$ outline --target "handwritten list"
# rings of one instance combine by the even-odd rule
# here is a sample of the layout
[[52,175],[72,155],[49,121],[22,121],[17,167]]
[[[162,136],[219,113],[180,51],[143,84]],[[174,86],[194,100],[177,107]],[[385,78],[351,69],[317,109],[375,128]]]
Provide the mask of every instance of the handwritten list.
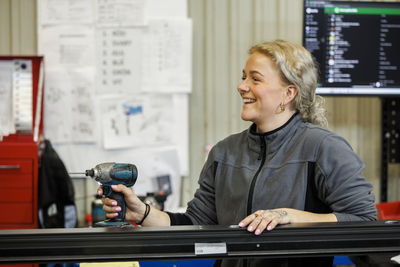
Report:
[[110,93],[133,93],[141,91],[141,81],[142,44],[143,34],[141,28],[130,27],[132,28],[102,28],[98,29],[98,44],[98,54],[97,58],[98,62],[97,72],[98,70],[99,83],[97,89],[100,94]]

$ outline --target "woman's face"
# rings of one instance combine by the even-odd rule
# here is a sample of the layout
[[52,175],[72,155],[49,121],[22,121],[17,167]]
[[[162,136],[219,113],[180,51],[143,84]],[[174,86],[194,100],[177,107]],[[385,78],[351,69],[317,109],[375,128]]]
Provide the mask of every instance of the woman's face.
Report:
[[279,105],[284,101],[285,87],[286,87],[280,78],[279,73],[271,59],[265,55],[255,52],[249,57],[243,70],[242,81],[238,86],[238,90],[243,100],[243,107],[241,115],[242,120],[254,122],[259,128],[266,124],[273,119],[279,109]]

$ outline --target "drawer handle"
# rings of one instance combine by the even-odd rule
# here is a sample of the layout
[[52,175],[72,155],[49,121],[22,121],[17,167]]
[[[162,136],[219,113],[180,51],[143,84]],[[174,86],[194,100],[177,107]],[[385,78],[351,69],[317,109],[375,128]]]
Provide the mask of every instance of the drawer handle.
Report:
[[18,165],[0,165],[0,170],[19,170],[20,168],[20,166]]

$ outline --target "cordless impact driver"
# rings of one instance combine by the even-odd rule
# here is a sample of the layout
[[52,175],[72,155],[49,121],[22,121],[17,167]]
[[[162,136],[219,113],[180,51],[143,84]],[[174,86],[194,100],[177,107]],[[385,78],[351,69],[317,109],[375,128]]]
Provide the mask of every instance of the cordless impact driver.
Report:
[[117,201],[117,206],[121,207],[121,210],[116,217],[100,222],[96,223],[96,226],[124,226],[131,225],[130,223],[125,221],[126,208],[126,204],[125,199],[123,193],[113,191],[111,187],[113,185],[122,184],[128,187],[132,187],[135,183],[137,179],[138,174],[136,166],[132,164],[122,163],[115,163],[112,162],[108,163],[102,163],[97,165],[93,168],[85,171],[85,173],[79,173],[91,177],[102,185],[103,192],[103,196],[113,199]]

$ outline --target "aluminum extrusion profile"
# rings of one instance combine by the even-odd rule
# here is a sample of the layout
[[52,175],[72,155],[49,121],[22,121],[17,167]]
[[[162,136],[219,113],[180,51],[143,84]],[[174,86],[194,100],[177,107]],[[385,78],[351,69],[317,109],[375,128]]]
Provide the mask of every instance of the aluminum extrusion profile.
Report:
[[[269,232],[265,231],[262,235],[258,236],[233,226],[184,226],[121,228],[117,227],[97,228],[40,229],[24,230],[0,230],[0,264],[67,262],[85,262],[149,260],[196,259],[213,259],[258,257],[275,258],[346,255],[392,254],[396,255],[400,253],[400,221],[378,221],[376,222],[339,223],[290,224],[280,226]],[[195,251],[195,244],[210,244],[210,251],[205,253],[199,253]],[[226,251],[213,252],[213,244],[225,244]]]

